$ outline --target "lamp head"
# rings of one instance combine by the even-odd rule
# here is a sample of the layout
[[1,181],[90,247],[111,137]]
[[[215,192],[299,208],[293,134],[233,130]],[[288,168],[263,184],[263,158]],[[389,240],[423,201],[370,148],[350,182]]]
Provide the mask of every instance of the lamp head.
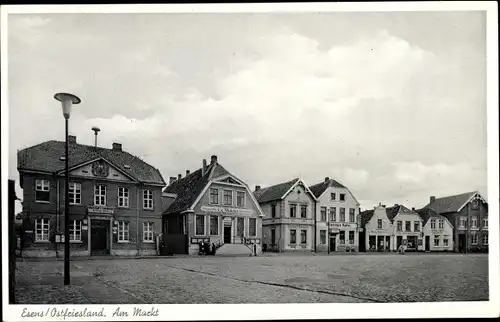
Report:
[[78,97],[72,94],[66,93],[58,93],[54,95],[55,99],[61,102],[63,110],[63,114],[66,119],[69,119],[71,112],[71,108],[73,104],[79,104],[81,101]]

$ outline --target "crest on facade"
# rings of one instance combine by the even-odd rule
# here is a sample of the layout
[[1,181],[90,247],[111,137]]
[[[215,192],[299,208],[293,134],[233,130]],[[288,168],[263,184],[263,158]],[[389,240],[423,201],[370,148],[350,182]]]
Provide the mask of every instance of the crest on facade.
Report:
[[92,174],[98,177],[107,177],[109,174],[109,166],[105,161],[101,160],[97,161],[92,164]]

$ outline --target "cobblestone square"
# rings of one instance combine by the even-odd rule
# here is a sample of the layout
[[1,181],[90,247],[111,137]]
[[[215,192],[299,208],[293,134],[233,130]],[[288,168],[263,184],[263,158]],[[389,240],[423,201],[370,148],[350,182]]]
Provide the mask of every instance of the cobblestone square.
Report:
[[18,262],[16,296],[18,302],[26,304],[60,304],[64,303],[87,304],[131,304],[154,303],[158,304],[245,303],[333,303],[364,302],[420,302],[443,301],[488,301],[488,256],[483,254],[416,254],[398,255],[394,254],[318,255],[281,255],[271,254],[266,256],[252,257],[215,257],[79,260],[71,262],[71,286],[63,287],[63,261]]

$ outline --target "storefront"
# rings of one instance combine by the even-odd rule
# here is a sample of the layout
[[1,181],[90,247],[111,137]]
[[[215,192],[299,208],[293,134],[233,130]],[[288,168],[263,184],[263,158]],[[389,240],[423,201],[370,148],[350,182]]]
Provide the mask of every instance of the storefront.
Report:
[[330,251],[348,252],[351,251],[357,252],[359,250],[358,235],[358,228],[356,223],[334,222],[329,223],[330,234],[330,238],[329,242],[330,246]]

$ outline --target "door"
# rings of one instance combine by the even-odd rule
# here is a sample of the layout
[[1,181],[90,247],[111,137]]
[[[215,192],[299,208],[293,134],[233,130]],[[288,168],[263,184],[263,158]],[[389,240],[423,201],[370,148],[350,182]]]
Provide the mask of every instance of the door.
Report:
[[109,254],[108,243],[109,236],[108,232],[109,226],[109,221],[103,220],[91,220],[91,250],[92,254]]
[[403,241],[403,237],[401,236],[397,236],[397,245],[396,249],[400,249],[398,248],[402,245]]
[[274,246],[276,243],[276,231],[277,230],[273,229],[271,231],[271,244],[274,248]]
[[430,236],[425,236],[425,251],[430,251]]
[[231,226],[224,226],[224,243],[231,243]]
[[390,251],[391,247],[390,236],[386,236],[385,249],[386,251]]
[[330,251],[336,251],[336,236],[334,235],[335,236],[330,236],[330,241],[329,245],[330,247]]
[[458,243],[459,241],[458,249],[459,247],[459,252],[465,252],[465,234],[461,234],[457,236],[459,236]]

